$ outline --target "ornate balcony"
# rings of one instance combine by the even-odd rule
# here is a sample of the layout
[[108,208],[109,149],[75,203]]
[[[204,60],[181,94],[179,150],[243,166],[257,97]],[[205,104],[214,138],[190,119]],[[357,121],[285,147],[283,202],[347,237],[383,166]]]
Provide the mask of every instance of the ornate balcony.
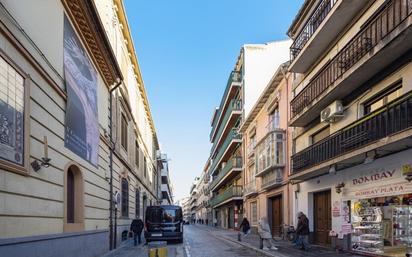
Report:
[[257,170],[256,177],[262,176],[268,172],[275,168],[283,168],[285,165],[285,152],[286,134],[284,130],[280,129],[274,129],[273,131],[269,131],[266,137],[260,141],[256,148],[257,148],[256,152]]
[[[410,16],[412,12],[412,7],[408,0],[390,0],[385,5],[373,18],[372,20],[368,21],[358,34],[352,38],[338,54],[319,71],[309,83],[291,100],[291,126],[305,126],[319,115],[320,111],[334,100],[341,99],[346,96],[369,79],[381,69],[390,64],[405,53],[410,50],[410,40],[412,40],[411,21],[405,18]],[[403,38],[396,40],[402,33]],[[397,46],[389,47],[392,42]],[[404,22],[409,23],[399,27]]]
[[[376,150],[378,141],[382,147],[390,143],[386,141],[380,141],[380,140],[405,131],[410,131],[412,128],[412,92],[402,97],[354,122],[343,129],[297,153],[292,156],[292,170],[293,174],[298,174],[312,167],[362,148],[369,147]],[[385,152],[396,152],[405,147],[400,140],[404,138],[397,138],[398,141],[390,142],[395,145],[382,150]]]
[[242,200],[242,194],[243,190],[242,186],[231,186],[222,193],[213,197],[210,202],[210,205],[215,208],[216,207],[230,201],[235,200]]
[[281,185],[281,184],[283,181],[283,168],[279,168],[281,169],[276,169],[269,172],[262,176],[262,183],[261,187],[264,191],[265,190]]
[[245,197],[249,197],[257,194],[257,191],[256,180],[253,179],[252,181],[246,184],[244,188],[243,195]]

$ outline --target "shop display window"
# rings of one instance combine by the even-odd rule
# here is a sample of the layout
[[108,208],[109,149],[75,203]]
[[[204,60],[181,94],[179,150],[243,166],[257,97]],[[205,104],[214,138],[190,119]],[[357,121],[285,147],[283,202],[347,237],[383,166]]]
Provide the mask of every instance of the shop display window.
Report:
[[411,251],[412,247],[412,195],[404,195],[400,196],[395,196],[356,200],[351,202],[351,214],[352,230],[351,240],[352,250],[379,255],[395,257],[402,256]]

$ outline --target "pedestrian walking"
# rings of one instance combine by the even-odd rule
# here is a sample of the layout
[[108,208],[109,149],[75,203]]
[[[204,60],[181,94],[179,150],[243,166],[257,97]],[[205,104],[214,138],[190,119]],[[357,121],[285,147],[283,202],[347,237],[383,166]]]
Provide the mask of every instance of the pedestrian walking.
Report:
[[140,245],[141,243],[141,234],[144,226],[143,221],[139,218],[133,220],[130,227],[130,231],[133,232],[134,244],[134,246],[137,246],[137,240]]
[[269,225],[266,217],[262,217],[259,221],[258,226],[258,233],[262,241],[263,246],[263,250],[278,250],[278,248],[274,245],[274,241],[272,237]]
[[214,221],[214,226],[217,227],[217,219],[215,217],[213,221]]
[[298,223],[296,231],[297,237],[296,245],[302,250],[308,250],[310,246],[308,240],[309,232],[310,234],[309,227],[309,223],[308,219],[304,213],[302,212],[298,212]]
[[246,216],[245,216],[242,221],[239,227],[239,228],[243,233],[245,236],[249,234],[250,232],[250,224]]

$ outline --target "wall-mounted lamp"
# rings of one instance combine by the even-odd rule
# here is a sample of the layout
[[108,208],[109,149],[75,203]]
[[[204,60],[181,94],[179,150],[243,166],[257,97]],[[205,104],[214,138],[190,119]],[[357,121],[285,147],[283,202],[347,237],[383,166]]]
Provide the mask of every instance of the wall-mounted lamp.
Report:
[[342,182],[338,184],[335,186],[336,193],[340,194],[341,193],[343,188],[345,187],[345,183]]
[[337,171],[336,169],[336,165],[334,164],[330,166],[329,169],[329,174],[331,174],[335,175]]
[[369,164],[373,162],[375,160],[377,153],[376,155],[376,150],[374,150],[370,152],[366,152],[366,154],[364,155],[366,155],[363,163],[365,164]]
[[31,166],[35,172],[39,171],[41,168],[42,167],[48,168],[50,166],[50,162],[51,160],[52,159],[48,158],[48,147],[47,138],[48,137],[44,136],[44,142],[43,140],[44,148],[44,157],[41,158],[41,161],[35,160],[32,163],[31,161]]

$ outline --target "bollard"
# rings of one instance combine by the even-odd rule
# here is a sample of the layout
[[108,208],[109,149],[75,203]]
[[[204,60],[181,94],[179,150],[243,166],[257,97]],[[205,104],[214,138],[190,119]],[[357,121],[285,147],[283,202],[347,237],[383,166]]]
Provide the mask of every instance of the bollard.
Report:
[[238,241],[241,242],[242,241],[241,238],[241,233],[239,231],[238,236]]
[[151,257],[167,257],[167,242],[165,241],[155,241],[157,242],[152,242],[148,243],[148,256]]
[[262,249],[263,249],[263,238],[261,237],[259,237],[260,241],[260,245],[259,248]]

